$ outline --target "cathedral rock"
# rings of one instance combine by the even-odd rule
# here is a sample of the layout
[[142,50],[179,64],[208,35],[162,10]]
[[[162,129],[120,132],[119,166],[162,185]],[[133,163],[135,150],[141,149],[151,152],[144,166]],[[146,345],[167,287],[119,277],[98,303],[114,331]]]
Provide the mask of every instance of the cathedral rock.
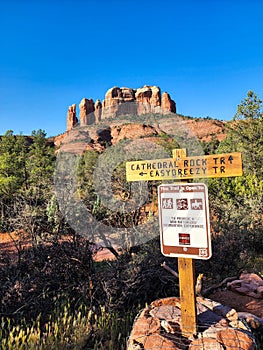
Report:
[[71,105],[68,109],[67,118],[67,130],[70,130],[78,124],[81,126],[89,125],[100,121],[107,118],[113,118],[122,114],[130,114],[139,115],[149,113],[159,113],[163,114],[173,112],[171,113],[176,113],[176,105],[167,92],[161,93],[160,87],[154,86],[145,86],[141,88],[135,89],[124,87],[121,88],[117,87],[113,87],[106,92],[105,98],[101,103],[99,99],[95,102],[91,99],[83,98],[79,105],[79,117],[77,117],[76,104]]

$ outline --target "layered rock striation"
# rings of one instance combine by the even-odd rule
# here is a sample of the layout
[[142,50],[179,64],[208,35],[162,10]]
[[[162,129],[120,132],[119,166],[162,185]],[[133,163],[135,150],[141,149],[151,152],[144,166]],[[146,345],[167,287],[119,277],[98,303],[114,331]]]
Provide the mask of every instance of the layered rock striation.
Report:
[[114,87],[108,90],[103,101],[97,100],[95,102],[91,99],[83,98],[79,105],[79,118],[77,118],[76,111],[76,104],[71,105],[68,109],[67,118],[67,131],[72,129],[78,124],[81,126],[91,125],[92,124],[108,118],[113,118],[119,115],[128,114],[140,115],[150,113],[159,113],[163,114],[170,113],[176,113],[176,105],[167,92],[161,93],[160,87],[154,86],[145,86],[141,88],[135,89],[124,87],[120,88],[118,87]]

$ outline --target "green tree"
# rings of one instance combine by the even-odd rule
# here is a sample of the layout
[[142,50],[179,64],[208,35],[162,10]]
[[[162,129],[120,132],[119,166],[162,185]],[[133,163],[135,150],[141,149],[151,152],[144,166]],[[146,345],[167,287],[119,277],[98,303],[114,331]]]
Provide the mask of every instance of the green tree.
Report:
[[237,151],[242,153],[243,171],[243,177],[220,179],[211,179],[209,183],[210,203],[211,208],[217,219],[214,226],[216,232],[223,233],[226,235],[225,239],[230,242],[233,239],[239,242],[238,247],[233,254],[238,254],[247,250],[256,251],[262,249],[262,238],[263,188],[263,125],[262,102],[253,91],[249,91],[246,98],[238,105],[237,112],[228,126],[228,131],[226,139],[222,141],[218,148],[218,153],[230,152]]
[[228,125],[228,136],[220,145],[219,151],[229,150],[242,152],[243,165],[245,174],[253,174],[262,177],[263,173],[263,123],[262,102],[253,91],[249,91],[246,98],[238,106],[237,111],[232,121]]
[[219,146],[220,142],[218,139],[216,134],[212,134],[211,137],[212,138],[208,141],[202,141],[202,147],[205,155],[215,154]]
[[1,137],[0,142],[0,201],[1,215],[0,226],[2,230],[8,229],[8,220],[6,220],[7,216],[12,216],[12,209],[13,196],[20,191],[23,186],[26,186],[27,180],[26,160],[27,148],[27,141],[25,137],[21,135],[14,135],[12,130],[8,130],[5,135]]
[[31,189],[39,192],[45,197],[47,189],[49,191],[53,181],[53,177],[55,157],[54,148],[47,141],[46,134],[42,129],[32,132],[32,144],[30,145],[27,160],[27,167],[29,175],[29,179],[28,179]]
[[87,151],[80,157],[78,165],[77,173],[79,185],[79,194],[81,199],[85,201],[88,209],[92,212],[93,208],[93,202],[97,200],[97,197],[93,185],[93,181],[94,171],[99,154],[94,150]]
[[[18,191],[12,194],[12,199],[10,202],[10,207],[12,210],[12,215],[8,214],[8,219],[9,225],[12,230],[22,230],[31,240],[34,245],[42,238],[44,233],[49,233],[50,225],[48,214],[48,207],[52,198],[53,192],[53,176],[55,161],[55,157],[54,148],[47,141],[45,132],[41,130],[31,132],[33,136],[29,137],[30,143],[26,148],[24,152],[23,165],[23,170],[15,170],[20,180],[22,172],[25,178]],[[13,153],[16,162],[20,161],[20,154]],[[11,148],[15,150],[15,144]]]
[[16,137],[10,129],[5,134],[1,139],[0,144],[0,194],[8,196],[17,191],[26,181],[27,174],[25,168],[26,141],[24,137],[20,135]]

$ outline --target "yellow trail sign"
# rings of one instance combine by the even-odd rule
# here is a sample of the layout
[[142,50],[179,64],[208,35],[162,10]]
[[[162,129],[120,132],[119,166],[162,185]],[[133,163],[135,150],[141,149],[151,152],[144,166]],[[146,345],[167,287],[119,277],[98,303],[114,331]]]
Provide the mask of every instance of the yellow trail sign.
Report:
[[242,175],[242,159],[240,151],[231,153],[209,155],[178,158],[157,159],[153,160],[134,161],[126,162],[126,177],[127,181],[165,180],[191,179],[196,178],[208,178],[240,176]]

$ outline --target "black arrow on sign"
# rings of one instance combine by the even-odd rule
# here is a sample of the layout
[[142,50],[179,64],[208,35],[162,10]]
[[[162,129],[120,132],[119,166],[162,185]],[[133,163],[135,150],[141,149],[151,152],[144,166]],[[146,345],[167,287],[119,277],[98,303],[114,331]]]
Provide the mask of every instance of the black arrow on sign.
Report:
[[230,163],[231,164],[232,164],[233,158],[231,154],[228,159]]
[[147,175],[147,172],[140,172],[139,175],[142,176]]

